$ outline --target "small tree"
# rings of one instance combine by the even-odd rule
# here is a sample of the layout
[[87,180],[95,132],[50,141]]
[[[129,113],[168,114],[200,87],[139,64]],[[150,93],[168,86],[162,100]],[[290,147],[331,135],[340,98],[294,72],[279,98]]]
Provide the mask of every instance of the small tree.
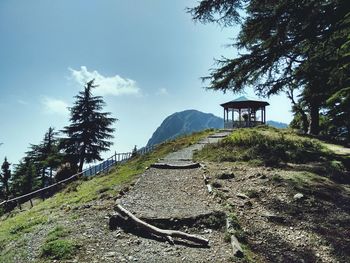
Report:
[[1,167],[1,171],[2,169],[0,176],[4,189],[4,194],[5,198],[9,198],[8,197],[10,193],[9,188],[9,180],[11,176],[11,170],[9,169],[11,164],[8,162],[6,156],[5,159]]
[[59,153],[57,136],[57,132],[55,132],[54,128],[50,127],[45,134],[43,139],[41,143],[37,145],[32,144],[29,151],[26,153],[26,157],[34,164],[38,173],[37,177],[41,177],[41,185],[43,188],[46,184],[47,180],[52,180],[53,174],[53,170],[57,168],[62,162],[63,155]]
[[26,157],[15,166],[15,170],[13,174],[10,186],[11,193],[15,196],[26,194],[37,189],[41,187],[41,185],[38,175],[37,177],[37,172],[35,164],[34,164],[30,158]]
[[109,139],[113,138],[114,129],[110,127],[116,119],[109,117],[111,113],[105,112],[100,112],[105,104],[101,96],[92,96],[92,88],[98,87],[94,84],[94,80],[90,80],[81,92],[75,97],[76,99],[72,108],[70,108],[70,125],[65,127],[62,132],[66,134],[68,137],[62,140],[62,146],[65,152],[70,158],[71,164],[78,163],[78,171],[81,172],[83,168],[84,162],[90,163],[95,160],[102,160],[101,155],[100,157],[101,152],[108,150],[112,143]]

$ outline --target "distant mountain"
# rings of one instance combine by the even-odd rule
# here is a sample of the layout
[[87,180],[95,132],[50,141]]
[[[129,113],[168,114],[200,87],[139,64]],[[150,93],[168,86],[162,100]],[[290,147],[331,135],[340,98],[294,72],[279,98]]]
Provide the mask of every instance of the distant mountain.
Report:
[[[205,113],[195,110],[187,110],[175,113],[167,117],[162,123],[156,130],[148,141],[147,146],[154,145],[165,141],[171,139],[173,139],[181,135],[189,134],[194,132],[199,131],[210,128],[216,128],[218,129],[223,128],[223,119],[214,115],[209,113]],[[278,128],[286,128],[289,126],[287,124],[270,120],[266,124]]]
[[284,129],[282,128],[287,128],[288,126],[288,124],[280,122],[272,121],[274,120],[270,120],[266,122],[267,125],[277,128]]
[[223,119],[209,113],[205,113],[195,110],[187,110],[175,113],[167,117],[162,123],[156,130],[148,141],[147,146],[151,146],[182,135],[188,134],[210,128],[223,128]]

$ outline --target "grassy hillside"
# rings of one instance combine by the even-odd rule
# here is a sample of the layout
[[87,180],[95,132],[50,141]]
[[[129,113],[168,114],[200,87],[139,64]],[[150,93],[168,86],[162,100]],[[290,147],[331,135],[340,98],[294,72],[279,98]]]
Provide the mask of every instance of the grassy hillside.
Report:
[[350,262],[350,241],[349,237],[350,209],[349,165],[350,155],[349,149],[334,145],[330,145],[318,140],[298,135],[289,130],[280,130],[264,127],[236,130],[228,137],[216,145],[209,145],[195,154],[195,158],[205,164],[207,177],[214,188],[214,194],[228,213],[233,215],[237,223],[236,236],[244,246],[249,247],[253,256],[249,259],[253,262]]
[[[43,201],[35,200],[33,208],[29,209],[29,205],[23,205],[28,209],[24,211],[16,210],[9,214],[3,215],[0,221],[0,262],[49,262],[53,259],[62,260],[67,260],[74,254],[83,249],[89,239],[81,234],[86,224],[91,221],[92,227],[101,219],[93,217],[101,212],[113,211],[114,199],[118,194],[123,194],[137,176],[153,163],[170,152],[191,145],[207,135],[212,131],[204,131],[160,145],[152,152],[142,156],[138,156],[112,170],[109,174],[86,178],[71,183],[54,196]],[[77,227],[80,223],[83,227]]]

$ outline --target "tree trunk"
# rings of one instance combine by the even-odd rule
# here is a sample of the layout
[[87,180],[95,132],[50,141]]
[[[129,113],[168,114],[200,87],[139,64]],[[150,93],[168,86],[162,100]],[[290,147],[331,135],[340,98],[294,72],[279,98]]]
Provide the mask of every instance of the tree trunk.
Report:
[[10,193],[9,188],[8,182],[6,181],[5,180],[4,184],[6,191],[6,200],[8,198]]
[[310,105],[310,123],[309,134],[316,135],[320,134],[319,133],[319,104],[314,102],[311,102]]
[[82,173],[83,167],[85,156],[85,145],[82,146],[84,147],[82,147],[79,159],[79,165],[78,170],[79,174],[81,171]]

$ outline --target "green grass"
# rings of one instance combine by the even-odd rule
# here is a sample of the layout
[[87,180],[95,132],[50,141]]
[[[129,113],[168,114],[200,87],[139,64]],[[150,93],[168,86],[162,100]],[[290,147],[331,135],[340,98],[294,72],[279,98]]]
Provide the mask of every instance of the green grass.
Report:
[[280,130],[272,128],[260,127],[256,128],[244,129],[239,129],[233,132],[231,135],[215,145],[208,145],[202,150],[196,153],[196,158],[201,159],[220,162],[227,161],[233,162],[240,161],[246,162],[248,161],[256,165],[263,164],[266,166],[277,166],[283,163],[303,163],[313,161],[317,161],[328,153],[319,141],[297,135],[291,131],[287,130]]
[[45,258],[61,260],[62,259],[67,259],[71,258],[79,247],[79,246],[75,241],[67,239],[66,237],[69,236],[70,231],[66,229],[62,226],[57,226],[50,232],[49,232],[45,241],[41,248],[41,257]]
[[43,247],[42,246],[41,256],[44,257],[52,259],[67,259],[71,258],[77,249],[79,245],[76,245],[74,241],[70,240],[62,239],[57,239],[59,240],[48,241],[50,242],[45,243]]
[[[16,210],[7,215],[7,217],[0,220],[0,262],[18,262],[14,258],[15,254],[7,249],[11,242],[15,242],[20,245],[24,233],[31,233],[36,234],[44,224],[52,224],[60,214],[62,209],[71,209],[76,206],[80,206],[89,202],[100,198],[102,194],[107,194],[115,196],[123,186],[132,182],[136,175],[143,173],[150,165],[171,152],[193,144],[212,133],[214,130],[208,130],[199,133],[195,133],[189,136],[184,136],[173,141],[167,142],[160,145],[153,151],[143,156],[138,156],[115,168],[108,174],[86,178],[70,183],[67,187],[50,198],[37,203],[32,209],[26,211],[20,212]],[[64,236],[69,234],[59,227],[49,234],[42,248],[42,255],[51,258],[64,258],[72,252],[76,248],[76,244],[68,239],[61,239]],[[73,214],[67,214],[67,220],[73,220],[77,217]],[[25,243],[23,246],[15,247],[19,251],[25,250]]]

